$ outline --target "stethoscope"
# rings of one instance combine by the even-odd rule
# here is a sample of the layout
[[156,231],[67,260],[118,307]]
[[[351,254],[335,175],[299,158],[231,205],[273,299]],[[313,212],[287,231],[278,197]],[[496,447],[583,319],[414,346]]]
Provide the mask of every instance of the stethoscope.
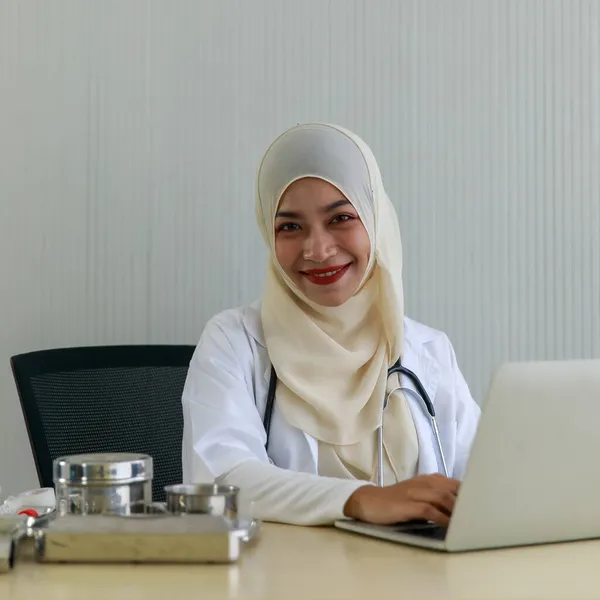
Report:
[[[399,385],[389,391],[385,396],[382,413],[382,421],[377,430],[377,486],[384,486],[383,463],[383,414],[386,408],[391,394],[397,391],[408,393],[423,402],[428,412],[438,451],[445,476],[449,476],[436,418],[435,409],[429,396],[417,375],[412,371],[402,365],[400,359],[388,370],[388,378],[395,373],[403,374],[411,381],[416,388],[416,392],[411,388]],[[277,375],[272,367],[263,422],[266,434],[266,442],[265,447],[268,451],[272,416],[274,407]]]

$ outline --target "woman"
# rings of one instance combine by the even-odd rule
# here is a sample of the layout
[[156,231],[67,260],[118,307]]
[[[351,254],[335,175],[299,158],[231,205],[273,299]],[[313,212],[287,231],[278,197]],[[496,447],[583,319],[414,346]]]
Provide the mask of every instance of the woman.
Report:
[[[239,486],[253,503],[253,515],[260,519],[306,525],[327,524],[345,516],[382,524],[422,518],[444,525],[448,522],[480,413],[459,370],[451,344],[444,334],[404,317],[403,304],[401,239],[396,214],[385,192],[377,164],[368,146],[353,133],[329,124],[305,124],[290,129],[275,140],[263,158],[258,172],[257,218],[271,255],[262,302],[220,313],[207,324],[191,362],[183,396],[184,418],[183,466],[185,482],[215,481]],[[443,466],[429,415],[409,380],[387,371],[397,360],[417,374],[435,407],[448,476],[441,475]],[[382,463],[385,486],[374,486],[379,470],[378,429],[384,418]],[[270,426],[264,425],[270,383],[276,391]]]

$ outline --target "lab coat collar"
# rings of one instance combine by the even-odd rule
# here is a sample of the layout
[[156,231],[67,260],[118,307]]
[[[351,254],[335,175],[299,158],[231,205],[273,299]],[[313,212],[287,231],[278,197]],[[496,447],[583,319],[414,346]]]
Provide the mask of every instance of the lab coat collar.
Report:
[[[421,343],[416,344],[411,340],[405,337],[405,351],[402,360],[402,364],[417,375],[432,401],[434,398],[437,390],[439,378],[439,365],[430,355],[425,344]],[[415,385],[404,376],[401,384],[416,391]]]

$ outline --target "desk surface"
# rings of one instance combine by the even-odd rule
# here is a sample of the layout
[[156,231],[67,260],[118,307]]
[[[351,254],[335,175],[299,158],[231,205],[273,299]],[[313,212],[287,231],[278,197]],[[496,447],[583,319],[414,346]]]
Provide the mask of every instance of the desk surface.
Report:
[[433,598],[600,598],[600,541],[592,541],[450,555],[384,542],[329,528],[310,528],[263,524],[260,538],[246,549],[239,562],[233,565],[44,565],[25,560],[17,561],[12,572],[0,575],[0,599],[5,600],[27,600],[38,597],[48,600],[138,600],[170,600],[199,597],[215,600],[225,598],[339,598]]

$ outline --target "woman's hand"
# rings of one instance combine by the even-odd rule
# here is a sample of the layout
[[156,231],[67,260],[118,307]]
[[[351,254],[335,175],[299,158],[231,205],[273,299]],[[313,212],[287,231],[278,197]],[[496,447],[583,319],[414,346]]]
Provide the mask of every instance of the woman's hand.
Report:
[[460,482],[456,480],[437,474],[419,476],[390,486],[378,487],[369,485],[359,488],[350,496],[344,508],[345,516],[376,524],[389,524],[417,519],[430,521],[443,526],[447,526],[454,506]]

